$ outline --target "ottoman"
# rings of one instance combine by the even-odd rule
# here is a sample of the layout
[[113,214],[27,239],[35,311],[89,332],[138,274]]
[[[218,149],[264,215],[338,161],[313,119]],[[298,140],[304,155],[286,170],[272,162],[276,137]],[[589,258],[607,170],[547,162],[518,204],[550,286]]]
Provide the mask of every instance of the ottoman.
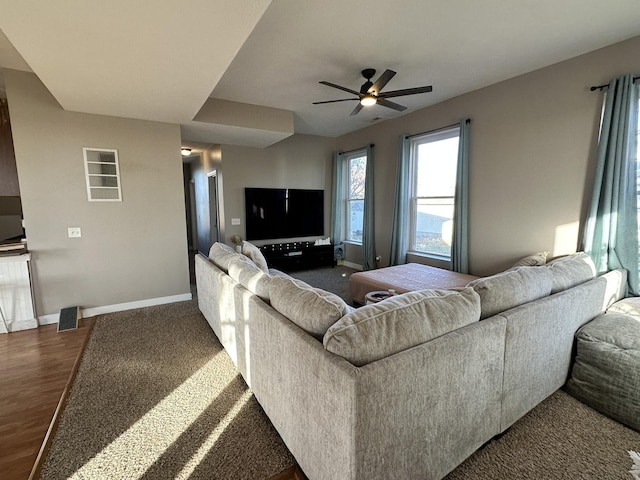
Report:
[[598,411],[640,432],[640,298],[629,298],[617,302],[604,314],[600,315],[576,332],[576,356],[571,375],[566,387],[568,392],[574,397]]

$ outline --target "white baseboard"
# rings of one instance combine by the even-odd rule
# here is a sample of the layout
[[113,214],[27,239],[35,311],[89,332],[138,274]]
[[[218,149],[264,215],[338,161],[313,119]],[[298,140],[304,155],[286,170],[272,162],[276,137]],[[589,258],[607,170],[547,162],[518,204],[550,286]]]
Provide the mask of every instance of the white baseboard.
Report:
[[347,261],[343,261],[343,265],[351,268],[359,270],[363,270],[363,266],[352,262]]
[[[81,309],[81,318],[91,317],[97,315],[153,306],[184,301],[188,301],[193,299],[191,292],[183,294],[143,300],[111,305]],[[55,314],[44,315],[38,317],[38,323],[42,325],[59,323],[59,313]]]

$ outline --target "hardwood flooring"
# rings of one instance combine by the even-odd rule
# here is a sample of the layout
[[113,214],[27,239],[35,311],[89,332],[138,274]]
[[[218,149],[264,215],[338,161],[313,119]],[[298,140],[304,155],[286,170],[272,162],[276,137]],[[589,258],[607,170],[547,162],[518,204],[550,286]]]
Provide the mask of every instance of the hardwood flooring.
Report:
[[77,357],[93,324],[94,319],[84,319],[79,322],[79,329],[62,332],[57,332],[57,325],[48,325],[37,328],[0,335],[0,476],[5,480],[24,480],[28,478],[53,417],[62,394],[65,389]]
[[[55,414],[60,400],[72,378],[74,367],[94,322],[93,318],[80,320],[79,329],[58,333],[56,325],[41,326],[37,329],[27,330],[0,335],[0,477],[4,480],[28,480]],[[269,480],[308,480],[298,466],[293,466]]]

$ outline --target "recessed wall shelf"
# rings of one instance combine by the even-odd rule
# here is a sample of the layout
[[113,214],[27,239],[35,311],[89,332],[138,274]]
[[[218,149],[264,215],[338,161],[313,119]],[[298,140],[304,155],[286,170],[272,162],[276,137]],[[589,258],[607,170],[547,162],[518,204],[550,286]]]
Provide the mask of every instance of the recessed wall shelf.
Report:
[[83,147],[83,153],[84,157],[87,191],[89,201],[122,201],[120,177],[118,158],[118,152],[114,149]]

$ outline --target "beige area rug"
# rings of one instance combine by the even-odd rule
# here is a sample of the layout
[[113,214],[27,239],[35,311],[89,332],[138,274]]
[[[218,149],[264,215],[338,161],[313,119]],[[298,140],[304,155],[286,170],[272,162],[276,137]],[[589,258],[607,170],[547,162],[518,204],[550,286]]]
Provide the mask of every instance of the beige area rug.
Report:
[[75,380],[41,472],[41,479],[248,479],[265,480],[296,463],[197,308],[196,301],[190,301],[105,315],[97,318]]
[[604,416],[573,398],[560,389],[518,421],[500,438],[491,442],[476,452],[445,478],[448,480],[509,480],[634,480],[629,471],[634,464],[627,450],[639,451],[640,447],[640,433]]

